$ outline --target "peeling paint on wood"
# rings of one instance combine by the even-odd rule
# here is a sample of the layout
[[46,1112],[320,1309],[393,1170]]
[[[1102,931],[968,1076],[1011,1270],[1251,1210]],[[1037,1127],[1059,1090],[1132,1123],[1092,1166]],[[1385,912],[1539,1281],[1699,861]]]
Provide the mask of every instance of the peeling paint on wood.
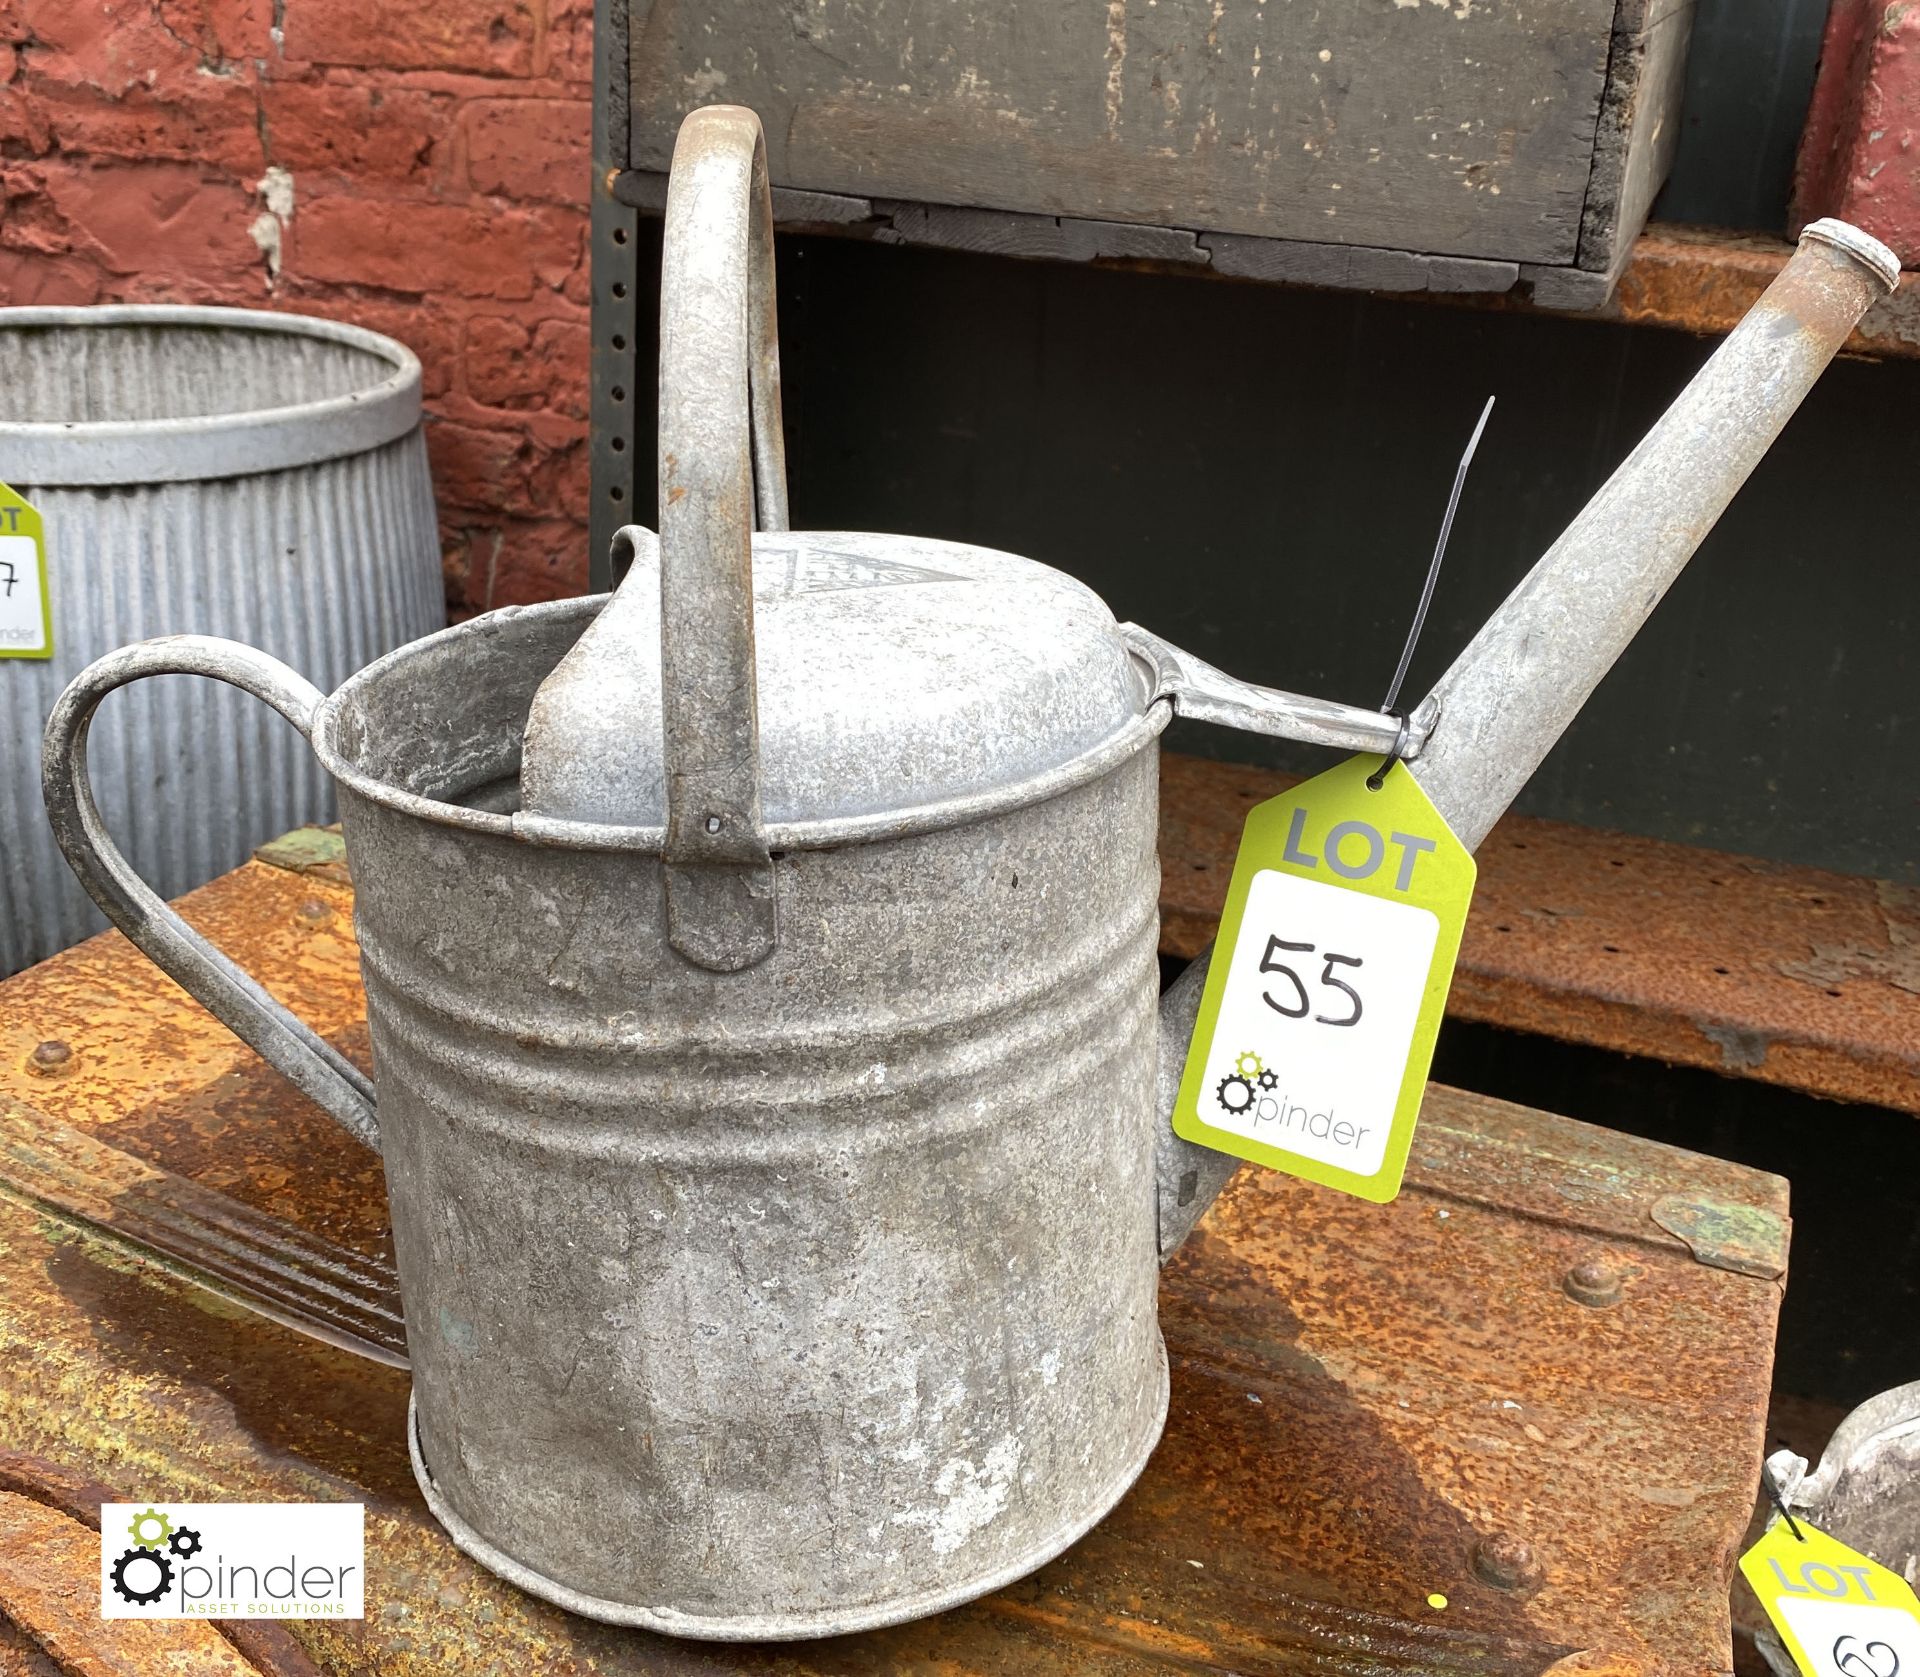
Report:
[[[966,9],[919,0],[842,0],[774,9],[742,0],[693,9],[674,0],[630,0],[633,168],[663,171],[681,118],[705,102],[744,103],[766,122],[771,176],[779,188],[912,205],[1045,218],[1055,230],[975,223],[975,243],[898,228],[903,239],[1026,255],[1053,254],[1069,220],[1203,233],[1356,249],[1353,260],[1325,263],[1317,283],[1409,290],[1505,289],[1521,262],[1614,276],[1671,159],[1691,0],[1417,0],[1323,8],[1241,0],[1110,0],[1105,6],[1029,5]],[[1233,248],[1233,264],[1305,260]],[[1449,257],[1505,265],[1487,272],[1445,266]]]

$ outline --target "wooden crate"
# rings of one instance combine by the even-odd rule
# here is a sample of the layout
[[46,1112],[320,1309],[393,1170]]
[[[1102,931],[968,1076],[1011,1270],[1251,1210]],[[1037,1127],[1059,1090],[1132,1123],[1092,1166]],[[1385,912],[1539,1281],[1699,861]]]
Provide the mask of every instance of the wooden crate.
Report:
[[[1504,291],[1524,282],[1547,307],[1597,307],[1606,300],[1672,156],[1692,0],[988,0],[719,0],[694,8],[666,0],[612,0],[628,5],[629,165],[644,176],[665,172],[681,118],[707,102],[744,103],[763,117],[775,185],[821,200],[787,199],[788,219],[873,220],[899,238],[1039,255],[1158,257],[1254,277],[1392,290]],[[641,179],[621,196],[645,205],[658,189]]]

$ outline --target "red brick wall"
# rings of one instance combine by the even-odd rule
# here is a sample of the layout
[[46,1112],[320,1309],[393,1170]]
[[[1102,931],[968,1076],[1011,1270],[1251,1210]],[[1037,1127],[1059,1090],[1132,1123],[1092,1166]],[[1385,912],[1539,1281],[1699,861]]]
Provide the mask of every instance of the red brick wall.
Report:
[[450,606],[461,612],[577,591],[585,584],[587,552],[588,193],[592,0],[0,0],[0,302],[186,301],[287,309],[351,320],[400,338],[422,358]]

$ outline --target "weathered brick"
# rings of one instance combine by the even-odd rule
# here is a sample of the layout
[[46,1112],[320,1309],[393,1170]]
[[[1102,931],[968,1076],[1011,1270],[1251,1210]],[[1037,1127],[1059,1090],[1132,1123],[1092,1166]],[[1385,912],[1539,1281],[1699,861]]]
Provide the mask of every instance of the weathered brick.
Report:
[[435,486],[442,506],[482,510],[525,509],[530,506],[526,470],[531,447],[523,433],[514,429],[487,429],[436,418],[427,426],[427,439]]
[[44,100],[9,95],[0,98],[0,145],[4,145],[7,154],[16,158],[44,156],[53,146],[52,129],[47,117]]
[[441,531],[443,576],[451,616],[457,620],[501,606],[525,604],[576,595],[586,589],[588,532],[584,526],[558,519],[507,519],[496,522],[467,522],[457,518],[443,518]]
[[31,106],[48,144],[72,153],[185,159],[240,170],[257,164],[262,154],[255,130],[251,64],[226,59],[210,26],[196,39],[174,29],[151,0],[127,0],[95,5],[49,4],[49,0],[24,0],[22,23],[33,35],[24,55],[25,74],[16,105]]
[[[14,302],[207,301],[294,309],[358,322],[407,342],[422,360],[450,599],[460,611],[578,591],[585,584],[589,472],[586,442],[589,0],[0,0],[0,82],[13,70],[0,126],[0,294]],[[256,185],[269,162],[293,172],[296,196],[276,288],[249,231],[264,209]],[[275,7],[284,12],[285,52],[274,38]]]
[[159,0],[158,11],[172,33],[197,43],[204,55],[216,62],[245,63],[263,61],[277,55],[271,36],[274,20],[274,0]]
[[474,529],[454,521],[463,515],[441,511],[440,534],[443,588],[451,622],[461,621],[484,609],[491,589],[492,572],[500,544],[498,528]]
[[71,226],[45,190],[46,165],[17,163],[10,166],[0,164],[0,243],[16,250],[39,252],[52,255],[69,253],[74,237]]
[[472,101],[463,112],[469,183],[476,191],[519,199],[542,199],[584,207],[590,195],[591,104],[586,100],[520,99],[481,99]]
[[550,0],[548,26],[546,37],[547,73],[556,79],[591,87],[593,72],[592,32],[593,22],[593,0]]
[[499,316],[476,316],[467,325],[465,348],[468,393],[477,404],[500,409],[542,408],[582,421],[588,412],[588,360],[592,333],[584,322],[547,320],[530,326]]
[[565,299],[584,310],[590,308],[592,300],[590,248],[590,227],[586,215],[581,215],[576,222],[576,243],[573,264],[558,287]]
[[93,264],[71,256],[51,257],[41,253],[0,249],[0,295],[10,305],[86,306],[100,300],[103,288],[101,272]]
[[269,306],[274,298],[264,267],[237,268],[229,272],[184,276],[161,269],[106,276],[104,301],[171,303],[186,302],[233,307],[256,308]]
[[435,183],[458,108],[454,97],[401,88],[271,80],[259,92],[273,161],[295,172],[319,171],[342,183],[394,183],[429,187]]
[[72,251],[74,229],[46,190],[47,166],[17,164],[0,168],[0,244],[16,250],[63,256]]
[[544,207],[495,209],[486,206],[400,202],[329,195],[306,202],[295,212],[287,267],[305,279],[421,295],[450,294],[522,300],[567,281],[579,259],[579,217]]
[[227,279],[259,269],[260,252],[247,233],[258,207],[250,189],[237,183],[207,180],[195,168],[175,163],[124,164],[100,168],[50,162],[41,169],[47,198],[71,230],[72,250],[90,257],[110,273],[191,283],[200,278]]
[[[17,113],[39,132],[21,136],[34,152],[58,151],[67,155],[135,161],[172,160],[256,177],[266,164],[255,120],[255,97],[250,85],[238,77],[208,75],[159,92],[136,86],[117,98],[90,86],[63,86],[36,79],[38,98],[15,102]],[[7,114],[0,111],[0,131],[11,125]]]
[[397,69],[444,68],[513,76],[531,75],[537,27],[532,0],[287,0],[283,42],[286,56],[291,61]]
[[583,429],[579,438],[563,448],[535,455],[528,474],[528,488],[533,508],[546,513],[557,513],[584,527],[590,516],[590,453]]
[[507,408],[528,405],[528,399],[540,393],[539,376],[528,367],[530,329],[515,319],[478,314],[467,322],[464,344],[468,391],[473,400],[488,407]]
[[504,519],[498,527],[499,546],[492,564],[488,609],[511,604],[526,604],[585,593],[588,581],[588,536],[584,524],[558,519]]
[[33,78],[71,85],[88,85],[114,96],[138,87],[172,86],[201,67],[205,56],[196,44],[173,33],[149,0],[97,0],[91,4],[76,4],[71,0],[21,0],[21,15],[34,42],[29,61]]

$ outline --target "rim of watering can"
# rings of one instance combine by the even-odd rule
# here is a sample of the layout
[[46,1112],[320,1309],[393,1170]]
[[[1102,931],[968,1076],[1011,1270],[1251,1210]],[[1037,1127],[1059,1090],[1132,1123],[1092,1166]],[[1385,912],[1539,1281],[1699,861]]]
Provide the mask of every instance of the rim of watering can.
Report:
[[63,487],[211,480],[300,467],[370,450],[410,433],[421,415],[422,364],[405,344],[362,327],[312,316],[213,306],[155,304],[0,308],[0,330],[140,326],[244,330],[339,343],[380,358],[392,368],[388,376],[357,391],[297,404],[199,416],[117,421],[0,421],[0,458],[6,462],[8,480],[17,485]]
[[[665,825],[630,826],[481,810],[411,792],[362,769],[343,754],[333,738],[342,712],[363,687],[375,686],[386,674],[435,646],[479,633],[497,633],[517,621],[536,625],[577,614],[590,621],[612,597],[601,594],[498,609],[429,635],[386,654],[347,679],[314,713],[311,740],[316,755],[332,779],[368,801],[420,820],[552,848],[658,854],[665,848]],[[771,851],[815,850],[890,840],[971,823],[1040,803],[1097,779],[1155,740],[1173,718],[1171,698],[1151,696],[1151,677],[1139,652],[1127,649],[1141,672],[1141,706],[1124,724],[1093,746],[1038,773],[991,788],[916,805],[860,815],[765,823],[764,832]]]

